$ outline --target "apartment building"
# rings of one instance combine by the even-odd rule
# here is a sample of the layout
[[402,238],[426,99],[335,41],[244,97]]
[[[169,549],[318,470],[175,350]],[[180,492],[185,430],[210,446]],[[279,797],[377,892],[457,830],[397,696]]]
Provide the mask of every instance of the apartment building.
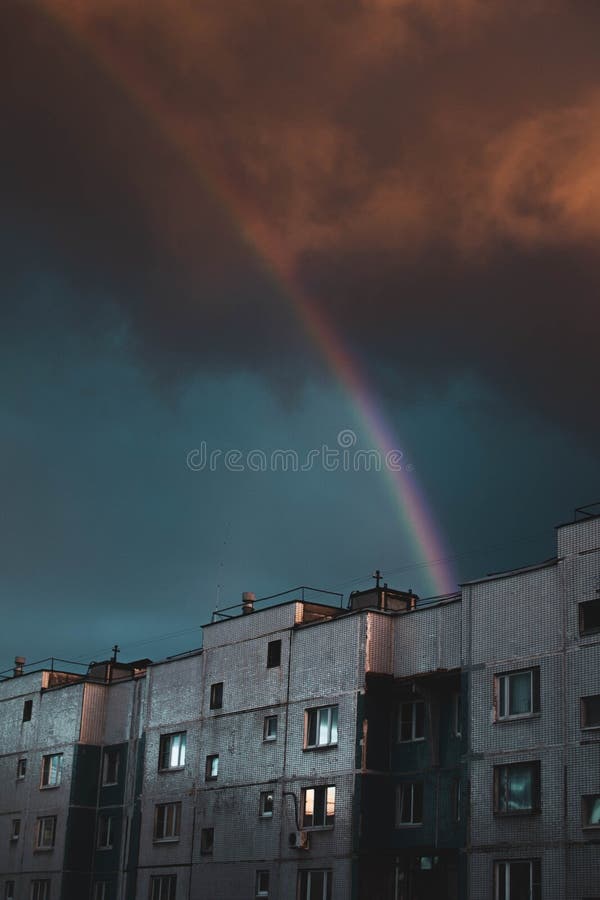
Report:
[[457,595],[429,600],[382,586],[351,594],[346,607],[295,598],[261,604],[247,594],[241,607],[217,615],[203,630],[202,648],[155,663],[149,661],[93,663],[84,673],[45,668],[27,673],[20,664],[0,685],[0,896],[7,900],[153,900],[277,898],[281,900],[542,900],[597,900],[600,893],[600,517],[588,516],[557,529],[557,556],[546,563],[469,582]]

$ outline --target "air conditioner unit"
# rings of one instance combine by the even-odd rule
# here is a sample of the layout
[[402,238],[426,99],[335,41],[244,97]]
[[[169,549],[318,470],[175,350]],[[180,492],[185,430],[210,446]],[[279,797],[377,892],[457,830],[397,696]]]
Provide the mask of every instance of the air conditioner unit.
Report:
[[308,850],[309,848],[309,834],[305,831],[298,831],[289,833],[289,844],[290,848]]

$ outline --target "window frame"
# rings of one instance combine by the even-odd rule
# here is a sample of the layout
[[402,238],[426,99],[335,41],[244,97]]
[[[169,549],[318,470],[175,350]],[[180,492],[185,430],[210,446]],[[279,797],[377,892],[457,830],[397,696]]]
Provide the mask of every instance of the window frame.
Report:
[[[158,772],[166,772],[180,771],[185,768],[187,735],[187,731],[180,731],[176,732],[171,732],[160,735],[159,742]],[[177,753],[177,762],[174,766],[171,762],[173,755],[173,746],[175,738],[179,738]],[[167,760],[167,765],[162,764]]]
[[[423,823],[424,797],[424,779],[418,779],[413,781],[404,781],[399,783],[396,787],[396,795],[395,828],[404,828],[421,827]],[[403,820],[402,818],[404,803],[404,796],[407,791],[410,791],[410,819]],[[418,812],[420,806],[420,818],[415,818],[415,806]]]
[[215,828],[209,826],[201,829],[200,838],[200,854],[204,856],[214,855],[214,842]]
[[205,769],[205,781],[217,781],[219,774],[219,754],[209,754],[206,756]]
[[[426,738],[426,728],[427,706],[425,700],[415,699],[401,700],[398,705],[397,739],[397,743],[410,743],[424,741]],[[403,715],[403,710],[406,706],[411,708],[410,719],[410,737],[403,737],[403,726],[406,720]],[[419,721],[418,708],[422,708],[422,718],[420,723]],[[419,724],[422,724],[422,733],[419,733]]]
[[115,833],[114,815],[109,813],[99,813],[97,821],[96,846],[96,850],[100,851],[111,850],[114,848]]
[[15,888],[16,884],[13,879],[7,879],[4,883],[4,900],[15,900]]
[[[264,717],[263,728],[263,742],[273,742],[277,740],[278,722],[278,717],[275,713]],[[274,720],[275,726],[274,734],[269,734],[269,722],[273,722]]]
[[[519,762],[494,765],[493,770],[493,793],[494,801],[493,805],[494,815],[501,817],[509,817],[535,815],[541,813],[541,760],[528,760]],[[501,793],[501,783],[502,773],[522,769],[530,768],[532,777],[531,783],[532,801],[532,808],[515,809],[500,809]],[[507,781],[506,790],[506,802],[507,808],[510,802],[509,790],[510,786]]]
[[149,900],[175,900],[177,887],[177,875],[172,873],[167,874],[151,875],[149,883]]
[[22,716],[22,723],[28,722],[32,720],[33,704],[33,700],[31,699],[24,700]]
[[109,882],[105,880],[99,880],[94,882],[93,889],[93,896],[94,900],[109,900]]
[[298,900],[310,900],[312,893],[312,880],[315,875],[324,875],[321,896],[318,900],[331,900],[332,894],[332,869],[328,868],[312,869],[304,868],[298,870],[297,881],[297,894]]
[[594,626],[586,629],[584,626],[585,612],[585,608],[596,607],[600,610],[600,598],[594,598],[589,600],[579,602],[578,607],[578,617],[579,633],[580,637],[592,636],[600,633],[600,624]]
[[[581,697],[580,700],[580,726],[582,730],[590,731],[600,729],[600,694],[594,694]],[[586,701],[592,701],[592,700],[597,702],[599,706],[599,714],[598,719],[590,724],[586,722],[587,715],[586,714]]]
[[16,781],[22,781],[26,778],[27,764],[27,757],[19,757],[17,760],[17,764]]
[[[515,858],[505,859],[494,860],[493,869],[494,884],[493,887],[493,894],[494,900],[511,900],[510,893],[511,888],[510,881],[511,877],[510,872],[511,867],[518,865],[529,864],[529,890],[531,900],[541,900],[541,860],[538,858],[527,858],[525,859]],[[500,873],[503,867],[505,872],[504,885],[504,891],[501,890],[502,887]]]
[[182,804],[179,800],[170,802],[160,803],[155,804],[153,828],[153,843],[173,843],[179,841],[181,836],[181,826]]
[[272,789],[265,791],[261,791],[259,798],[259,819],[271,819],[274,817],[275,795],[275,791]]
[[453,693],[452,700],[452,727],[454,736],[458,738],[462,738],[462,728],[463,724],[462,717],[462,695],[460,690]]
[[50,879],[39,879],[35,878],[31,880],[30,895],[30,900],[49,900],[50,896]]
[[[36,818],[35,837],[35,843],[34,847],[35,851],[48,851],[53,850],[55,846],[56,837],[57,815],[50,815],[48,816],[40,816]],[[49,821],[51,823],[50,842],[44,842],[46,825]]]
[[15,818],[11,819],[11,831],[10,842],[16,842],[19,840],[21,833],[21,818]]
[[219,710],[223,708],[224,684],[223,681],[212,683],[210,689],[209,706],[210,710]]
[[[529,666],[527,667],[498,673],[494,675],[493,685],[494,719],[496,723],[502,723],[530,718],[540,713],[540,671],[539,666]],[[529,697],[529,710],[525,712],[510,712],[510,684],[512,679],[529,673],[530,678]],[[503,712],[503,704],[508,707],[508,711]]]
[[593,801],[594,805],[597,803],[600,808],[600,793],[596,793],[594,794],[585,794],[581,796],[581,805],[582,827],[585,831],[590,831],[595,832],[600,830],[600,820],[596,823],[590,823],[591,809],[590,810],[591,805],[590,801]]
[[266,668],[277,668],[281,666],[282,644],[282,639],[276,639],[268,642],[267,649],[267,659]]
[[[339,734],[339,704],[330,704],[316,707],[306,708],[305,713],[304,746],[304,750],[311,750],[337,746]],[[328,740],[324,742],[319,741],[322,726],[321,720],[323,713],[327,713],[327,719],[326,728]],[[311,723],[314,716],[315,723],[315,743],[310,743],[310,734],[312,730]],[[332,738],[335,731],[335,739]]]
[[461,777],[455,777],[452,782],[451,800],[452,804],[452,820],[456,823],[461,822],[462,818],[463,783]]
[[[335,825],[336,787],[334,783],[323,785],[310,785],[301,789],[301,830],[331,830]],[[307,813],[308,792],[313,792],[312,803],[312,813]],[[316,822],[317,810],[322,821]],[[327,813],[331,802],[333,813]],[[329,792],[333,792],[331,798]],[[310,817],[312,821],[306,821]]]
[[[260,870],[256,870],[255,881],[255,898],[268,898],[270,890],[270,871],[262,869]],[[261,881],[264,876],[266,876],[266,887],[261,885]]]
[[106,787],[118,785],[119,781],[120,759],[121,754],[119,748],[103,747],[102,768],[102,779],[101,783],[102,787]]
[[58,788],[61,784],[62,776],[63,752],[60,753],[46,754],[42,756],[42,763],[40,781],[40,789],[42,790]]

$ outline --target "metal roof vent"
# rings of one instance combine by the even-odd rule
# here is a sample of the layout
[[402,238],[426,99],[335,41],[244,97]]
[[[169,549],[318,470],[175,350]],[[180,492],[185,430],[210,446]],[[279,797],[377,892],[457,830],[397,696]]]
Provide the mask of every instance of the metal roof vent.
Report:
[[254,604],[256,597],[253,592],[243,592],[242,597],[242,614],[248,614],[254,612]]

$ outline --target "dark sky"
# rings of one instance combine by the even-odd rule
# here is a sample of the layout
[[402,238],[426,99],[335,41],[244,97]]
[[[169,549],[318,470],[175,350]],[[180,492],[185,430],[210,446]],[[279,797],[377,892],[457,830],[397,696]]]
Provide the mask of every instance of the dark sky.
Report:
[[162,656],[199,644],[198,626],[249,589],[261,595],[306,583],[344,592],[366,585],[377,566],[395,586],[431,592],[427,548],[416,545],[384,473],[340,471],[266,472],[215,470],[191,471],[185,460],[190,450],[295,451],[300,458],[352,428],[358,450],[378,449],[349,387],[307,323],[307,311],[324,323],[383,413],[390,435],[426,496],[457,580],[542,559],[554,553],[553,527],[581,504],[600,500],[598,387],[600,187],[600,5],[594,0],[267,0],[159,0],[4,0],[0,14],[1,444],[0,590],[5,613],[0,668],[16,655],[98,659],[118,640],[126,657]]

